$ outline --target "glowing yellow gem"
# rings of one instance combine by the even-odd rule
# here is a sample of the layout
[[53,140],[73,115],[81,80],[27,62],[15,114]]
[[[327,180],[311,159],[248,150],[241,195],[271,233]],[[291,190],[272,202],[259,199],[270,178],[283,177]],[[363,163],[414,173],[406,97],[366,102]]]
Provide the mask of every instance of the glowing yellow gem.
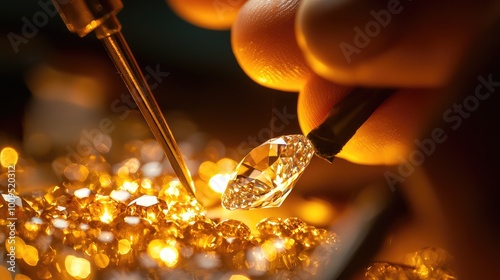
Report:
[[234,275],[230,275],[232,276],[228,279],[231,280],[249,280],[251,279],[246,276],[240,274],[236,274]]
[[148,254],[154,259],[159,259],[160,257],[160,253],[164,246],[166,245],[164,241],[159,239],[154,239],[149,242],[147,249]]
[[23,255],[23,259],[28,265],[32,266],[36,266],[39,260],[38,250],[34,247],[30,245],[26,245],[24,249]]
[[124,255],[128,253],[131,249],[131,244],[129,240],[127,239],[120,239],[118,242],[118,250],[119,254]]
[[4,147],[0,153],[0,162],[3,167],[15,166],[17,163],[18,159],[18,155],[16,151],[12,148],[8,147]]
[[160,255],[160,259],[164,262],[167,267],[172,267],[178,262],[179,256],[178,250],[174,247],[170,246],[166,246],[162,248],[159,255]]
[[270,217],[260,221],[256,226],[256,229],[260,232],[261,236],[265,237],[286,236],[290,234],[289,230],[284,223],[285,222],[282,222],[280,218]]
[[68,255],[65,259],[64,265],[66,270],[69,274],[77,279],[84,279],[88,277],[90,275],[91,271],[91,265],[89,261],[83,258],[79,258],[72,255]]
[[118,214],[122,212],[122,207],[123,205],[112,199],[108,196],[103,196],[97,195],[95,200],[88,207],[91,213],[95,219],[98,219],[103,222],[108,224],[112,222]]
[[103,254],[96,254],[94,258],[94,262],[98,268],[103,268],[107,267],[110,261],[109,257],[107,255]]
[[228,219],[230,220],[226,220],[222,221],[218,224],[217,224],[216,228],[221,235],[226,238],[242,238],[246,239],[250,234],[251,232],[249,227],[242,222],[240,221],[234,220]]

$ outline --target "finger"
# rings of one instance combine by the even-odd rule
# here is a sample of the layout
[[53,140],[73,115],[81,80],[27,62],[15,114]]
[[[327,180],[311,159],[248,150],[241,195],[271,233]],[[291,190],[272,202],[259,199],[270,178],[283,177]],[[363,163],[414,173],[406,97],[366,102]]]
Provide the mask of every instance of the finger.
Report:
[[232,45],[233,51],[240,65],[249,77],[263,86],[285,91],[298,91],[305,82],[310,74],[310,70],[296,42],[294,27],[295,16],[299,4],[299,0],[276,0],[270,1],[250,0],[242,7],[232,28]]
[[[297,35],[299,43],[313,69],[324,78],[341,83],[374,86],[409,87],[424,86],[434,87],[446,84],[451,77],[462,56],[473,42],[479,30],[483,29],[496,13],[487,11],[494,1],[488,1],[479,6],[473,1],[416,1],[382,0],[378,1],[368,0],[341,1],[305,0],[301,4],[297,17]],[[491,9],[497,13],[499,9]]]
[[167,0],[167,2],[174,11],[183,19],[197,26],[205,28],[218,30],[229,29],[234,21],[239,10],[246,0]]
[[[401,162],[413,148],[414,142],[428,123],[428,119],[433,115],[431,111],[435,108],[435,95],[423,90],[405,89],[398,92],[392,96],[378,108],[368,120],[359,128],[354,136],[344,147],[338,156],[355,163],[364,164],[395,164]],[[348,94],[351,89],[328,81],[313,74],[299,94],[298,105],[298,120],[305,135],[321,123],[327,114],[336,103]]]

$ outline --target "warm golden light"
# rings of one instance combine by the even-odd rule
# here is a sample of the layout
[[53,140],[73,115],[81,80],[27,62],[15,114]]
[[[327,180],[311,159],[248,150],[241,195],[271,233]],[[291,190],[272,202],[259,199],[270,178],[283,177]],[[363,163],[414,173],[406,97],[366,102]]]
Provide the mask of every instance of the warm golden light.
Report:
[[109,223],[113,220],[113,216],[109,213],[108,209],[105,208],[103,211],[103,212],[100,217],[100,220],[105,223]]
[[268,241],[261,245],[263,256],[269,261],[273,261],[276,259],[278,251],[274,242],[270,242]]
[[131,182],[127,181],[123,183],[122,188],[127,191],[133,194],[136,192],[139,187],[139,185],[135,182]]
[[251,279],[245,276],[240,274],[235,274],[237,275],[233,275],[228,279],[231,280],[249,280]]
[[110,261],[109,257],[105,254],[96,254],[94,258],[94,262],[98,268],[103,268],[107,267]]
[[65,268],[66,270],[69,274],[77,279],[85,279],[90,275],[91,271],[91,265],[89,261],[83,258],[79,258],[72,255],[68,255],[65,259]]
[[118,252],[122,255],[124,255],[128,253],[131,249],[131,244],[129,240],[127,239],[120,239],[118,242]]
[[222,194],[225,190],[230,179],[230,174],[216,174],[210,178],[209,183],[210,188],[216,192]]
[[237,162],[232,159],[228,158],[223,158],[218,161],[217,162],[216,164],[218,168],[219,172],[224,173],[228,173],[226,174],[232,173],[235,169],[237,165]]
[[11,251],[11,246],[14,247],[15,247],[15,252],[16,258],[23,258],[23,254],[25,250],[26,246],[26,245],[23,239],[19,237],[15,237],[13,240],[15,241],[11,243],[9,243],[9,240],[11,239],[6,239],[5,242],[5,247],[8,253],[9,252]]
[[2,149],[0,153],[0,162],[3,167],[13,166],[17,164],[18,159],[18,155],[15,149],[14,149],[10,147],[6,147]]
[[206,161],[202,163],[201,163],[198,169],[198,173],[201,179],[208,181],[206,180],[208,180],[218,172],[218,169],[217,164],[211,161]]
[[39,260],[38,250],[34,247],[29,245],[26,245],[24,249],[23,258],[26,263],[31,266],[36,266]]
[[67,178],[71,180],[76,181],[84,182],[89,174],[89,170],[84,166],[80,164],[70,163],[64,170],[64,174]]
[[160,259],[160,253],[164,246],[165,246],[165,242],[161,240],[157,239],[154,239],[148,244],[147,251],[150,256],[154,259]]
[[111,176],[107,174],[104,174],[99,177],[99,183],[104,187],[108,187],[111,183]]
[[0,266],[0,279],[11,280],[12,280],[12,276],[11,272],[7,269],[8,268],[4,266]]
[[160,259],[164,262],[166,266],[171,267],[172,267],[178,262],[179,254],[176,248],[171,246],[168,246],[168,245],[161,249],[160,254]]
[[[297,213],[304,213],[303,215],[299,215],[300,218],[306,222],[317,225],[327,225],[331,223],[335,216],[336,212],[335,208],[328,202],[324,200],[316,198],[311,198],[304,201],[297,205]],[[315,213],[312,215],[305,213]]]
[[118,203],[114,200],[108,196],[101,196],[97,195],[95,200],[89,205],[89,209],[91,213],[101,221],[108,224],[112,222],[117,215],[119,214]]
[[[32,280],[31,278],[23,274],[16,274],[15,278],[13,279],[16,280]],[[7,279],[5,278],[0,278],[1,279]],[[9,279],[11,278],[6,278]]]

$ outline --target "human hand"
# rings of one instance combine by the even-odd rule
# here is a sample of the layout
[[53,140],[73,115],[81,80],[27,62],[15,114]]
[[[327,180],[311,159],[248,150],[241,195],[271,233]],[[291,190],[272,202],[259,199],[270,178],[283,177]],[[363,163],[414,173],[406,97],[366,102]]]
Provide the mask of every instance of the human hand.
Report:
[[[498,11],[492,7],[495,1],[485,1],[480,5],[466,1],[441,1],[437,3],[430,1],[405,1],[389,0],[381,1],[359,0],[353,1],[299,0],[250,0],[238,10],[244,0],[192,0],[188,1],[168,0],[175,7],[191,7],[192,17],[204,18],[206,22],[218,22],[226,20],[224,24],[232,24],[232,45],[234,54],[244,71],[256,82],[265,86],[284,91],[300,91],[298,101],[298,117],[302,130],[306,134],[320,123],[333,105],[349,93],[353,86],[402,88],[380,107],[347,144],[338,156],[357,163],[368,164],[397,164],[413,149],[414,143],[439,107],[442,96],[435,89],[445,86],[454,74],[462,56],[473,43],[478,33],[485,28]],[[212,9],[212,13],[195,14],[194,6],[202,6],[206,10]],[[184,17],[189,21],[200,24],[190,18]],[[215,7],[227,7],[222,10]],[[221,10],[226,16],[221,17]],[[204,27],[211,27],[205,22]]]

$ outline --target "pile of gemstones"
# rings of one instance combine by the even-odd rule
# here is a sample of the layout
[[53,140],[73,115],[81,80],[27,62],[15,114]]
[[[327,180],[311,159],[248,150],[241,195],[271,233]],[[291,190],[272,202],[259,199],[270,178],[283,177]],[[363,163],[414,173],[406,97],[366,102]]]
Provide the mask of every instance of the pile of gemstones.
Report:
[[[143,142],[126,147],[126,159],[117,164],[111,164],[100,154],[91,154],[74,162],[55,161],[61,168],[61,183],[42,190],[22,192],[26,188],[18,179],[15,194],[9,194],[7,189],[8,175],[7,165],[2,167],[0,205],[0,242],[5,245],[0,250],[3,260],[0,266],[0,277],[10,274],[8,262],[11,244],[14,244],[16,279],[256,279],[261,278],[292,279],[309,279],[320,274],[339,247],[338,237],[333,232],[309,225],[297,218],[266,218],[256,225],[257,232],[253,232],[241,221],[207,217],[207,211],[197,200],[190,196],[162,163],[144,162],[140,154]],[[17,178],[23,176],[22,162],[16,166]],[[8,227],[15,216],[15,232]]]

